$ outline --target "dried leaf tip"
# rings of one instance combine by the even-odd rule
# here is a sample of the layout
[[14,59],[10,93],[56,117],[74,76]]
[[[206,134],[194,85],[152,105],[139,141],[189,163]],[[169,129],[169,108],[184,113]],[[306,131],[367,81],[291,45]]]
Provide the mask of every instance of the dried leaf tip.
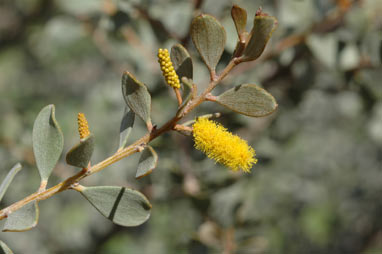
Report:
[[261,5],[256,12],[255,16],[268,16],[268,14],[264,13]]
[[163,76],[164,76],[167,83],[169,85],[174,88],[180,88],[180,83],[179,78],[174,69],[172,61],[171,61],[169,53],[167,49],[163,49],[159,48],[158,53],[158,61],[160,65],[162,72]]
[[256,155],[254,149],[248,145],[246,141],[228,131],[223,126],[205,118],[198,118],[193,127],[193,133],[195,144],[195,148],[203,152],[210,158],[230,168],[234,171],[242,170],[245,172],[250,172],[253,165],[257,163],[257,159],[253,157]]
[[90,134],[88,123],[86,118],[84,114],[82,113],[78,113],[78,130],[80,137],[80,139],[83,139],[89,136]]

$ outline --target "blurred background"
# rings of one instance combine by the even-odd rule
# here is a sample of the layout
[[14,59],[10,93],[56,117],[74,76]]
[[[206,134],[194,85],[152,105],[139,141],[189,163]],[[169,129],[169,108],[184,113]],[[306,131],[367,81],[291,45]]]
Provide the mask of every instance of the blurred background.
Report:
[[[41,108],[48,104],[56,104],[56,117],[62,127],[65,138],[64,153],[78,141],[76,126],[76,112],[85,112],[97,143],[93,163],[99,162],[117,151],[119,140],[119,126],[125,103],[121,94],[121,78],[123,70],[129,70],[148,86],[153,98],[152,112],[154,124],[161,125],[173,115],[177,105],[173,94],[164,84],[156,58],[157,48],[169,48],[176,43],[182,43],[190,52],[193,58],[195,80],[201,92],[208,82],[209,76],[188,35],[191,18],[201,12],[215,15],[227,30],[227,45],[217,70],[227,65],[237,40],[237,35],[229,12],[234,2],[248,11],[248,30],[252,27],[253,17],[259,6],[279,20],[279,26],[259,61],[239,65],[213,94],[243,83],[254,83],[262,86],[275,96],[279,104],[277,112],[265,118],[251,118],[233,113],[214,103],[204,103],[188,120],[200,114],[221,112],[223,116],[217,120],[230,130],[247,140],[256,150],[259,161],[250,174],[234,173],[212,161],[194,149],[192,139],[175,133],[166,134],[151,143],[160,156],[158,166],[151,175],[137,181],[134,176],[139,156],[132,156],[83,181],[84,185],[120,185],[134,188],[143,192],[153,204],[151,217],[142,227],[126,228],[114,225],[101,215],[77,192],[68,191],[40,203],[40,220],[36,229],[21,233],[0,233],[0,237],[17,253],[63,253],[130,254],[235,253],[240,254],[265,253],[382,253],[382,45],[382,0],[237,0],[124,0],[1,0],[0,5],[0,173],[1,180],[15,163],[21,162],[24,168],[16,177],[1,204],[2,208],[36,191],[40,183],[33,156],[31,135],[34,120]],[[66,165],[63,155],[50,180],[50,187],[75,173],[76,169]],[[144,134],[145,127],[138,118],[133,131],[131,142]]]

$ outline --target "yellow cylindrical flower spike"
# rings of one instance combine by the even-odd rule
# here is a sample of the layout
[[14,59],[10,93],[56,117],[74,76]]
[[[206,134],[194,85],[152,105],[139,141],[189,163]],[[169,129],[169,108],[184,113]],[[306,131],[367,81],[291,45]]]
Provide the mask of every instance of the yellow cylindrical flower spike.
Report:
[[257,159],[253,157],[257,154],[254,149],[248,145],[246,141],[235,135],[229,132],[223,126],[205,118],[198,118],[196,122],[193,125],[193,135],[195,143],[195,148],[203,152],[210,158],[230,168],[234,171],[241,170],[249,173],[253,165],[257,163]]
[[162,71],[163,77],[164,75],[167,84],[175,88],[180,88],[180,83],[179,78],[175,71],[169,55],[169,53],[167,49],[161,49],[161,47],[158,51],[158,61],[160,65]]
[[82,113],[78,113],[78,131],[81,139],[88,137],[90,134],[90,133],[87,120],[84,114]]

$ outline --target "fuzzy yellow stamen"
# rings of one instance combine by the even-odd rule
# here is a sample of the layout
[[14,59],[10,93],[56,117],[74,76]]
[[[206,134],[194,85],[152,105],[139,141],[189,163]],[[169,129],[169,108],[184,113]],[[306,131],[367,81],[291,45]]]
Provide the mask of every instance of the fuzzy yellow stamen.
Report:
[[241,169],[245,172],[250,172],[252,165],[257,163],[257,159],[253,157],[257,154],[254,149],[248,145],[246,141],[235,135],[229,132],[223,126],[205,118],[199,118],[193,125],[193,133],[195,144],[195,148],[202,151],[210,158],[230,168],[234,171]]
[[167,49],[161,49],[161,47],[158,51],[158,61],[160,65],[162,72],[163,76],[164,76],[167,83],[169,85],[175,88],[180,88],[180,83],[178,75],[176,73],[170,58],[169,53]]
[[90,133],[87,120],[84,114],[82,113],[78,113],[78,131],[81,139],[88,137],[90,134]]

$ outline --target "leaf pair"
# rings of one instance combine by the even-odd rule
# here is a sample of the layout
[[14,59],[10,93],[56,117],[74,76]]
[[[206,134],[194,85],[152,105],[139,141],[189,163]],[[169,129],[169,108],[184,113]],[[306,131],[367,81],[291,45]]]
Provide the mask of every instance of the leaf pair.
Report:
[[[127,71],[122,75],[122,90],[123,96],[127,105],[120,128],[120,149],[125,147],[129,135],[132,129],[134,122],[134,114],[138,115],[146,124],[149,131],[152,129],[151,112],[151,96],[145,84],[138,80],[134,75]],[[193,72],[192,60],[187,50],[181,44],[177,44],[172,47],[170,56],[177,74],[180,78],[185,77],[192,80]],[[185,85],[183,91],[183,100],[187,101],[189,95],[191,90],[189,86]]]
[[[64,139],[61,129],[55,117],[55,109],[54,105],[48,105],[41,110],[36,118],[34,123],[32,136],[33,142],[33,149],[36,161],[36,163],[41,179],[42,185],[45,186],[54,167],[55,167],[62,152]],[[3,231],[10,231],[14,232],[25,231],[30,229],[37,225],[39,214],[39,210],[37,202],[33,201],[14,212],[9,215],[4,226]],[[21,169],[21,165],[17,164],[10,171],[3,182],[0,187],[0,201],[16,173]]]
[[[83,187],[81,193],[104,215],[117,224],[125,226],[135,226],[141,224],[149,218],[151,205],[141,192],[119,187],[100,186],[98,187]],[[54,106],[50,105],[42,110],[37,118],[35,123],[34,134],[34,144],[38,148],[36,153],[40,159],[39,168],[42,179],[47,180],[55,164],[53,160],[58,160],[59,155],[58,150],[61,154],[62,149],[55,149],[60,143],[58,139],[60,133],[60,129],[54,117]],[[29,203],[20,209],[10,214],[5,224],[3,231],[24,231],[33,228],[38,222],[39,211],[37,201]],[[72,148],[68,153],[66,159],[68,164],[79,167],[86,168],[94,149],[94,137],[91,133],[90,135],[80,140],[80,143]],[[53,151],[45,152],[47,148],[53,149]],[[47,156],[53,156],[50,161]],[[132,119],[130,115],[128,122]],[[44,136],[43,131],[47,132]]]
[[[143,151],[139,160],[136,176],[137,179],[141,178],[151,173],[156,166],[158,160],[158,156],[154,149],[151,146],[147,145]],[[122,149],[126,146],[128,138],[130,134],[133,127],[135,115],[127,106],[126,108],[121,122],[120,129],[120,149]]]
[[[249,61],[257,59],[262,53],[272,33],[276,27],[277,21],[274,17],[266,15],[260,11],[257,12],[254,21],[254,25],[250,34],[246,30],[247,12],[234,4],[231,11],[232,17],[235,24],[239,39],[238,47],[243,47],[235,50],[234,56],[237,57],[239,62]],[[277,104],[273,96],[261,88],[253,84],[243,84],[231,89],[216,97],[212,100],[234,111],[248,116],[259,117],[267,115],[271,113],[277,108]],[[194,18],[191,27],[191,36],[196,48],[210,71],[214,76],[216,66],[224,50],[226,39],[226,34],[224,29],[220,23],[212,16],[204,14]]]
[[[61,129],[55,118],[55,109],[54,105],[48,105],[41,110],[35,121],[33,129],[33,148],[36,160],[37,167],[40,173],[41,179],[43,181],[47,181],[54,167],[55,167],[62,152],[64,139]],[[68,153],[66,157],[67,163],[74,166],[83,168],[87,167],[94,149],[94,135],[89,135],[89,136],[81,140],[79,144],[73,147]]]
[[[54,105],[48,105],[41,110],[35,121],[33,129],[33,146],[37,167],[41,176],[41,180],[47,182],[50,175],[54,167],[55,167],[62,152],[64,139],[61,129],[55,118],[55,109]],[[74,166],[84,168],[88,165],[94,149],[94,135],[89,135],[89,136],[80,141],[80,143],[72,148],[68,153],[66,157],[67,163]]]
[[263,52],[273,32],[277,26],[277,19],[262,12],[261,8],[257,11],[254,20],[253,28],[249,34],[246,30],[247,14],[245,10],[238,6],[234,5],[231,10],[231,15],[235,25],[239,39],[239,42],[244,44],[242,49],[236,49],[235,56],[241,56],[239,61],[243,62],[256,60]]
[[[38,170],[40,174],[42,186],[45,187],[49,177],[54,167],[55,167],[62,152],[64,139],[61,129],[55,118],[55,109],[54,105],[48,105],[41,110],[34,122],[32,138],[33,138],[33,149]],[[9,215],[4,226],[3,231],[9,231],[16,232],[29,230],[37,225],[39,214],[39,210],[37,202],[33,201],[14,212]],[[0,201],[14,177],[21,168],[21,164],[16,164],[7,175],[0,187]]]
[[[114,223],[123,226],[137,226],[145,222],[149,218],[151,209],[152,206],[145,196],[139,192],[131,189],[123,188],[125,187],[109,186],[85,187],[81,186],[79,190],[84,197],[103,215]],[[32,201],[18,210],[10,214],[4,226],[3,232],[19,232],[28,230],[36,226],[38,222],[39,213],[39,209],[36,201]]]
[[[236,5],[232,6],[231,14],[238,34],[239,40],[238,47],[242,47],[236,49],[234,56],[237,57],[241,56],[238,62],[251,61],[257,59],[263,52],[267,43],[277,26],[277,21],[275,17],[269,16],[261,11],[261,8],[256,14],[252,30],[249,34],[246,30],[247,14],[245,10]],[[212,16],[204,14],[194,17],[194,19],[191,25],[191,37],[195,46],[209,70],[213,74],[224,50],[226,41],[226,32],[222,25]]]
[[[120,128],[120,148],[118,149],[123,149],[127,145],[127,140],[130,134],[134,124],[135,114],[137,114],[141,119],[145,121],[148,127],[152,125],[150,116],[151,106],[151,97],[146,87],[143,83],[139,81],[129,72],[124,72],[122,80],[122,89],[125,100],[127,104],[121,123]],[[142,152],[137,171],[136,178],[140,178],[152,172],[156,165],[158,158],[157,154],[152,147],[146,146],[143,152]]]
[[[35,120],[33,128],[33,149],[35,156],[37,167],[41,177],[41,185],[44,189],[49,177],[54,167],[55,167],[62,152],[64,139],[61,129],[55,117],[55,109],[54,105],[48,105],[41,110]],[[38,224],[39,210],[37,201],[32,201],[9,215],[4,226],[3,231],[9,231],[16,232],[29,230]],[[87,166],[94,149],[94,135],[89,135],[89,136],[81,140],[80,143],[71,149],[67,155],[67,162],[71,165],[83,168]],[[16,173],[21,169],[21,165],[17,164],[9,173],[3,182],[0,187],[0,201],[6,190]]]

